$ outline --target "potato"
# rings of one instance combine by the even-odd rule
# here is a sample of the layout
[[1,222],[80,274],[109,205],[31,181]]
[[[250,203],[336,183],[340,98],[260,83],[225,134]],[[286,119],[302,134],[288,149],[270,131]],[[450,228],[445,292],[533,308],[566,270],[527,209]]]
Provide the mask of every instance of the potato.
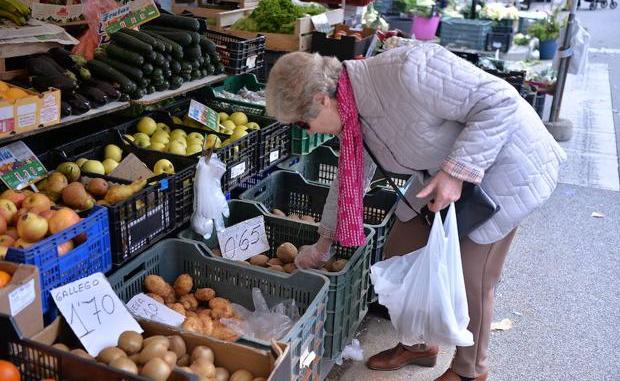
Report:
[[181,336],[175,335],[168,337],[169,343],[170,343],[169,350],[172,351],[176,354],[178,358],[182,357],[187,352],[186,348],[186,344],[184,340]]
[[120,357],[126,357],[126,353],[122,350],[116,347],[107,347],[100,351],[97,357],[97,360],[106,364],[109,364],[114,360]]
[[140,353],[137,353],[130,355],[128,358],[133,361],[133,362],[137,364],[139,363]]
[[284,268],[282,266],[278,265],[271,265],[267,268],[274,271],[282,272],[285,272]]
[[252,380],[253,381],[268,381],[264,378],[262,377],[258,377]]
[[347,264],[349,262],[345,259],[339,259],[335,261],[329,266],[330,271],[333,272],[339,272],[343,270]]
[[298,252],[297,248],[293,244],[288,242],[284,242],[277,248],[276,253],[277,257],[285,264],[293,262]]
[[144,281],[144,285],[147,291],[154,294],[161,296],[165,300],[168,295],[172,292],[174,292],[173,288],[161,277],[157,275],[148,275]]
[[252,265],[264,267],[267,263],[269,261],[269,257],[263,254],[258,254],[260,255],[256,255],[250,258],[249,261]]
[[233,316],[234,314],[234,310],[230,304],[223,306],[219,306],[219,305],[212,309],[210,313],[211,318],[215,320],[218,320],[222,318],[229,318]]
[[198,307],[199,302],[198,301],[193,294],[188,294],[181,296],[179,299],[179,303],[181,303],[186,310],[192,310]]
[[71,351],[71,353],[85,359],[92,360],[94,360],[93,356],[92,356],[84,350],[82,349],[75,349]]
[[230,303],[227,299],[219,297],[216,297],[210,300],[209,301],[209,307],[212,309],[214,309],[218,307],[225,307],[230,305]]
[[198,316],[201,320],[202,319],[206,318],[211,319],[211,309],[204,309],[198,312]]
[[214,370],[216,371],[214,381],[228,381],[230,376],[230,374],[229,372],[226,368],[218,367]]
[[206,358],[199,358],[193,362],[190,368],[202,378],[203,377],[207,379],[212,379],[215,377],[216,373],[215,367],[212,361],[210,361]]
[[141,364],[146,364],[153,359],[156,358],[162,359],[167,351],[167,347],[161,343],[152,343],[144,347],[140,353],[139,362]]
[[172,371],[171,367],[164,360],[160,358],[152,358],[145,364],[140,373],[143,376],[155,381],[166,381],[170,375]]
[[285,272],[290,274],[291,273],[295,272],[297,269],[296,265],[293,263],[289,263],[285,265],[284,264],[283,268]]
[[288,218],[292,220],[301,220],[300,216],[296,214],[289,214]]
[[163,359],[165,361],[170,365],[170,367],[174,368],[176,365],[177,360],[177,356],[175,352],[169,351],[164,354]]
[[166,337],[162,335],[155,335],[147,338],[143,340],[143,348],[151,344],[158,343],[159,343],[165,346],[166,350],[168,350],[170,343],[167,337]]
[[213,332],[214,326],[213,320],[210,318],[206,318],[206,317],[200,319],[202,323],[202,334],[204,335],[211,336]]
[[286,217],[286,215],[282,210],[275,208],[272,210],[272,214],[282,217]]
[[193,363],[199,359],[202,358],[206,359],[213,364],[214,360],[214,353],[211,348],[210,348],[206,346],[196,346],[192,352],[191,357],[191,362]]
[[124,331],[119,337],[117,346],[124,351],[129,355],[134,354],[138,352],[142,349],[143,339],[142,335],[136,332],[132,331]]
[[178,276],[174,283],[174,289],[177,295],[180,296],[186,295],[191,292],[191,290],[193,287],[193,281],[192,277],[188,274],[182,274]]
[[214,327],[211,336],[224,341],[233,341],[238,340],[239,336],[236,332],[220,323],[219,321],[214,321],[213,324]]
[[182,367],[188,367],[190,364],[190,355],[186,353],[177,359],[177,366]]
[[200,302],[206,303],[210,301],[211,299],[215,298],[216,294],[214,290],[210,288],[201,288],[196,290],[194,294],[195,298]]
[[282,266],[284,265],[283,261],[278,258],[272,258],[268,260],[267,265],[270,266]]
[[313,216],[305,215],[301,217],[301,220],[305,222],[316,223],[316,221],[314,217]]
[[181,327],[184,330],[195,333],[201,334],[203,330],[203,325],[201,319],[200,319],[196,317],[187,317],[183,323]]
[[186,318],[193,317],[193,318],[197,318],[198,316],[198,314],[193,311],[186,311]]
[[252,373],[244,369],[240,369],[233,373],[229,379],[229,381],[252,381],[254,377]]
[[51,346],[54,347],[54,348],[62,351],[69,352],[70,350],[67,345],[60,343],[56,343]]
[[167,307],[184,316],[187,316],[186,312],[187,312],[184,305],[180,303],[170,303],[172,304],[167,304]]
[[110,362],[109,366],[113,367],[114,368],[123,370],[133,374],[138,374],[138,368],[136,364],[130,359],[126,357],[119,357]]
[[164,299],[160,296],[156,294],[152,293],[147,293],[146,295],[152,298],[158,302],[162,304],[166,304],[164,302]]

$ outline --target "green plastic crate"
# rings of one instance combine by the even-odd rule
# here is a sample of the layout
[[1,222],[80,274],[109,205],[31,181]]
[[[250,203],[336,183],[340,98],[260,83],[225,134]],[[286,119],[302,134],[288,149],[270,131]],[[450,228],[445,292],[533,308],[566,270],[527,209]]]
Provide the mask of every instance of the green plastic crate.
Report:
[[[301,317],[284,337],[277,340],[291,345],[292,379],[307,379],[309,372],[312,380],[318,380],[318,366],[321,356],[329,281],[318,273],[298,272],[291,274],[281,274],[262,268],[234,262],[214,257],[204,245],[193,240],[167,239],[141,254],[107,278],[113,289],[125,303],[135,295],[142,292],[144,280],[147,275],[154,274],[162,276],[170,284],[182,273],[189,273],[194,278],[194,288],[211,287],[217,294],[245,307],[253,311],[252,288],[259,287],[269,306],[293,298],[300,310]],[[315,350],[316,358],[309,369],[300,374],[300,355]],[[271,343],[252,338],[241,338],[244,343],[261,346],[270,346]]]
[[[339,154],[332,147],[326,146],[320,146],[307,155],[294,155],[278,164],[279,169],[294,171],[302,174],[305,179],[314,183],[329,185],[337,175]],[[381,172],[377,170],[371,184],[371,188],[380,186],[381,187],[391,188],[389,184],[385,179]],[[401,188],[404,188],[411,175],[397,174],[392,173],[390,176],[396,185]]]
[[215,107],[228,108],[232,105],[235,109],[235,110],[254,115],[262,116],[266,115],[265,106],[258,104],[225,98],[217,95],[222,91],[227,91],[235,94],[244,87],[251,91],[259,91],[265,89],[265,83],[259,82],[254,74],[242,74],[239,75],[228,77],[221,85],[212,87],[213,86],[206,87],[203,91],[203,96],[210,100]]
[[297,126],[293,125],[292,128],[292,138],[291,151],[293,154],[304,155],[309,153],[326,142],[334,138],[334,135],[328,134],[312,134],[308,132],[308,131]]
[[[372,242],[374,238],[374,229],[366,227],[365,230],[367,243],[364,247],[352,248],[335,245],[333,249],[337,258],[348,259],[348,263],[341,272],[329,272],[314,270],[309,271],[326,277],[330,280],[327,305],[327,315],[325,324],[324,357],[335,360],[347,344],[351,342],[359,325],[367,312],[367,296],[369,285],[369,277]],[[230,216],[225,219],[225,225],[229,226],[259,216],[264,216],[266,232],[271,249],[265,254],[271,257],[275,257],[275,250],[282,242],[290,242],[298,247],[314,243],[319,238],[317,225],[305,224],[265,213],[258,203],[239,200],[229,200]],[[215,235],[206,242],[189,228],[179,234],[179,238],[203,242],[211,249],[220,247]]]

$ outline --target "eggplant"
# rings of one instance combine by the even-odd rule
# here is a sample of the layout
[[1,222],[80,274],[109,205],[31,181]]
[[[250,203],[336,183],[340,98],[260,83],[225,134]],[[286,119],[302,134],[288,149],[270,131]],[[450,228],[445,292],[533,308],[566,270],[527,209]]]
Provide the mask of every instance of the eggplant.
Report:
[[90,101],[94,107],[100,107],[108,103],[108,98],[105,93],[96,87],[88,86],[80,86],[77,91],[77,93],[82,95],[86,97]]
[[90,102],[83,96],[79,94],[74,94],[66,98],[66,102],[67,101],[71,107],[73,114],[78,115],[88,112],[91,108]]
[[52,59],[65,69],[73,70],[77,69],[77,65],[78,66],[72,58],[70,52],[61,47],[55,47],[48,50],[48,54],[52,57]]
[[107,97],[109,101],[118,101],[121,96],[121,92],[117,89],[111,84],[107,82],[100,80],[96,79],[92,79],[84,82],[87,86],[95,87],[104,93]]
[[49,90],[50,87],[56,88],[60,90],[64,93],[70,93],[74,91],[77,86],[76,82],[61,74],[55,74],[51,75],[37,75],[31,78],[31,82],[33,86],[37,91],[42,92]]
[[64,117],[70,116],[72,113],[72,109],[69,103],[63,100],[61,100],[61,116]]
[[27,59],[26,64],[26,68],[29,75],[34,76],[47,76],[66,75],[67,70],[62,67],[54,60],[50,56],[44,55],[38,55]]

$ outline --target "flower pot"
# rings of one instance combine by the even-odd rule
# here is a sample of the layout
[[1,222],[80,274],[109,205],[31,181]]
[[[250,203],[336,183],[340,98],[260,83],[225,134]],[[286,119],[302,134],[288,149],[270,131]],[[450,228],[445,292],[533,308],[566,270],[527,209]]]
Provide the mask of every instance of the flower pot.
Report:
[[439,16],[430,17],[430,18],[415,15],[413,25],[410,33],[418,40],[431,40],[435,37],[440,20]]
[[539,44],[539,48],[540,60],[548,60],[553,59],[557,50],[558,44],[557,40],[548,40],[544,41],[540,41]]

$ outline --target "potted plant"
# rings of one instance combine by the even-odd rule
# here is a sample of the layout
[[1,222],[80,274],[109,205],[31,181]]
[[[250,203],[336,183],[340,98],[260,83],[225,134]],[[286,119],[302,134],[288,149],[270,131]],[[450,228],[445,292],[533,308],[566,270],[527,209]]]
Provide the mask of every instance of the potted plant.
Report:
[[540,60],[546,60],[553,59],[558,47],[558,42],[557,40],[560,34],[561,25],[557,18],[559,10],[548,15],[545,19],[537,21],[528,28],[528,34],[539,39],[539,46]]
[[436,34],[440,19],[437,6],[434,0],[401,0],[397,3],[402,12],[413,15],[413,25],[410,33],[418,40],[432,40]]
[[494,21],[494,32],[505,33],[513,33],[515,30],[516,22],[519,18],[518,10],[513,6],[507,6],[502,3],[488,3],[483,6],[480,12],[480,18]]

